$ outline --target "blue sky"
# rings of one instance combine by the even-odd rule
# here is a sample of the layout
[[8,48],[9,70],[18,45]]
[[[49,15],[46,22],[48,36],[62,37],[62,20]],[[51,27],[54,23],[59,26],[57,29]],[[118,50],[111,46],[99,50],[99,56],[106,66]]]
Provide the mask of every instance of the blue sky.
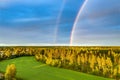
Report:
[[82,5],[83,1],[84,0],[79,0],[75,2],[76,1],[70,0],[37,0],[35,1],[31,0],[0,0],[0,43],[3,44],[69,44],[70,39],[70,35],[73,24],[73,23],[81,5]]
[[[68,44],[69,46],[70,42],[71,34],[75,20],[78,15],[78,13],[83,5],[85,1],[85,0],[35,0],[36,1],[30,0],[0,0],[0,45],[4,45],[4,44],[8,45],[12,44],[21,45],[54,45],[58,44],[61,45]],[[119,6],[120,1],[116,0],[110,0],[112,1],[106,0],[86,0],[87,1],[87,2],[80,15],[76,25],[75,24],[75,29],[73,35],[72,45],[120,45],[119,40],[120,42],[120,35],[119,37],[120,31],[120,8],[119,10],[120,4]]]
[[76,25],[75,26],[75,27],[72,44],[78,44],[78,43],[82,45],[106,45],[110,46],[110,45],[115,46],[117,46],[115,45],[120,46],[120,3],[119,5],[120,1],[118,0],[87,0],[87,1],[79,16],[79,18]]

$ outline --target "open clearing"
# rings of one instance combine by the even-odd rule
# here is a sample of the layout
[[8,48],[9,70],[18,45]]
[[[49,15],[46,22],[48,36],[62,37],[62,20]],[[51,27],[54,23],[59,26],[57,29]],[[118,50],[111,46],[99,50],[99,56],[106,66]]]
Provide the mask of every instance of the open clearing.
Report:
[[17,58],[8,60],[4,60],[0,62],[0,70],[5,72],[6,67],[9,63],[10,64],[14,63],[16,65],[17,71],[17,77],[21,79],[19,80],[113,80],[111,79],[105,78],[97,76],[95,76],[83,73],[70,70],[64,69],[59,68],[51,67],[47,65],[36,61],[34,57],[21,57]]

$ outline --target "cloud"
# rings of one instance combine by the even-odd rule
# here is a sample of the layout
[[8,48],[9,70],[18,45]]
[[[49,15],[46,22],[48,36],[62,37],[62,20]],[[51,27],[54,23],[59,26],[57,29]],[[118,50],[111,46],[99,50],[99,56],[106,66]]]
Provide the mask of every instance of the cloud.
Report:
[[38,21],[42,19],[39,18],[20,18],[22,19],[17,19],[11,21],[13,22],[25,22]]
[[32,31],[28,32],[24,31],[23,33],[23,31],[21,32],[20,30],[11,28],[1,27],[0,28],[0,43],[4,44],[2,43],[15,44],[21,44],[26,43],[30,44],[31,43],[39,43],[37,44],[44,43],[53,43],[54,38],[53,34],[54,36],[54,28],[50,27],[47,27],[43,29],[44,28],[38,28],[37,27],[38,31]]
[[0,46],[71,46],[68,44],[63,43],[59,44],[57,44],[51,43],[53,44],[47,43],[23,43],[25,44],[21,43],[17,44],[6,43],[2,44],[0,42]]
[[120,8],[119,10],[120,4],[119,6],[120,1],[116,0],[88,0],[87,4],[86,5],[83,9],[83,10],[79,16],[79,19],[75,29],[74,34],[73,43],[86,44],[90,44],[94,45],[98,44],[105,45],[120,45],[119,43],[120,39],[120,22],[119,24],[120,18]]
[[51,19],[52,18],[46,18],[48,17],[42,18],[38,18],[34,17],[32,18],[20,18],[14,19],[10,22],[16,23],[17,22],[30,22],[39,21],[43,21]]
[[[57,35],[55,33],[55,29],[56,25],[57,17],[59,14],[61,5],[63,0],[62,1],[60,0],[23,0],[1,0],[0,4],[0,8],[2,5],[5,7],[0,9],[2,11],[0,14],[1,19],[0,22],[0,43],[13,44],[43,44],[53,44],[54,42],[55,37],[53,36]],[[66,0],[66,3],[64,7],[63,12],[61,12],[61,14],[60,18],[57,18],[61,20],[59,20],[57,36],[57,44],[61,43],[62,44],[69,43],[69,39],[71,30],[73,23],[74,20],[80,6],[81,6],[82,2],[81,1],[83,0],[72,1],[74,0]]]
[[15,5],[33,5],[34,6],[41,5],[45,4],[43,5],[50,5],[55,4],[58,5],[55,3],[60,3],[62,1],[54,0],[46,0],[48,1],[44,0],[33,0],[35,1],[31,0],[0,0],[0,8],[4,8]]
[[31,0],[0,0],[0,4],[12,4],[16,3],[29,4],[39,4],[48,3],[46,4],[52,3],[50,2],[55,0],[46,0],[48,1],[42,0],[33,0],[35,1]]

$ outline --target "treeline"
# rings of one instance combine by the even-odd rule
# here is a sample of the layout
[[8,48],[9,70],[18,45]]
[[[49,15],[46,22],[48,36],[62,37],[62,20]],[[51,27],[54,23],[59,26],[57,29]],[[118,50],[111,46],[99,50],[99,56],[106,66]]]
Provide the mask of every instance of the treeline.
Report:
[[120,47],[8,47],[6,48],[0,48],[0,59],[7,59],[22,56],[35,56],[35,57],[37,61],[41,61],[49,65],[62,68],[71,69],[73,70],[82,72],[96,75],[106,77],[118,79],[120,79]]
[[0,47],[0,60],[9,59],[23,56],[33,56],[38,53],[40,53],[40,51],[44,48],[40,48],[36,47],[38,48],[34,47]]

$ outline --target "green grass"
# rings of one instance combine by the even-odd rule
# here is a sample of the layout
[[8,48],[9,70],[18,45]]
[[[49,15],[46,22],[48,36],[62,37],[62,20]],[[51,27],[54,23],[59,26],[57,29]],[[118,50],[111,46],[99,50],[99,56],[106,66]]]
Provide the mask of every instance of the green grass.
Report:
[[16,65],[17,71],[17,77],[21,78],[21,80],[109,80],[111,79],[95,76],[83,73],[70,70],[64,69],[59,68],[51,67],[47,65],[36,61],[34,57],[21,57],[19,58],[12,59],[8,60],[5,60],[0,62],[0,70],[5,72],[6,66],[9,64],[14,63]]

